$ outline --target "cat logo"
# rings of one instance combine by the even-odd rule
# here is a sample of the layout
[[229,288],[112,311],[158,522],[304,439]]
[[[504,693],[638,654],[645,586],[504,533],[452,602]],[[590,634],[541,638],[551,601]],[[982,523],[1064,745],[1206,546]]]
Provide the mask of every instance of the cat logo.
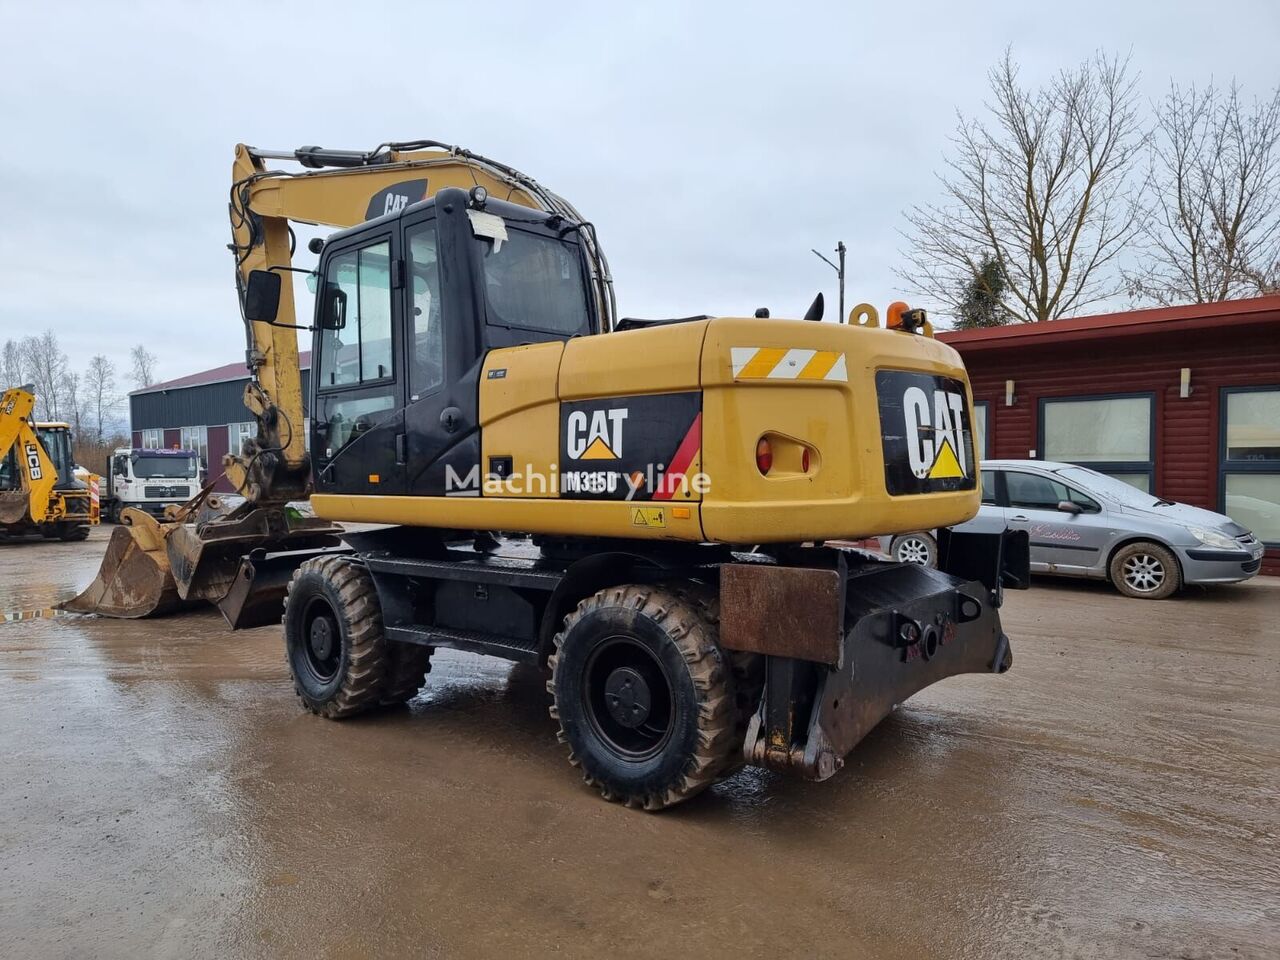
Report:
[[409,205],[427,198],[428,181],[424,179],[413,179],[394,184],[379,191],[371,197],[365,215],[366,220],[400,212]]
[[38,450],[34,444],[29,443],[25,445],[24,452],[29,476],[30,480],[34,481],[42,479],[42,470],[40,464],[40,455]]
[[910,386],[904,391],[902,404],[905,423],[908,456],[912,473],[919,479],[956,479],[968,476],[962,432],[964,401],[963,394],[942,389],[933,389],[932,398],[919,386]]
[[577,410],[569,414],[566,421],[566,452],[571,460],[619,460],[623,455],[623,425],[628,415],[627,407],[613,409]]

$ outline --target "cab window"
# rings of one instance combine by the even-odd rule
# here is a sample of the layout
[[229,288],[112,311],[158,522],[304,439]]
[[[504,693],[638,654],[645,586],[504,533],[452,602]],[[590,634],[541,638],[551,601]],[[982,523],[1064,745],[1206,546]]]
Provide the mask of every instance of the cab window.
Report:
[[590,316],[580,251],[575,243],[549,236],[508,228],[506,240],[480,239],[490,323],[567,336],[590,333]]
[[318,387],[321,391],[334,387],[355,385],[389,379],[393,376],[391,325],[390,247],[387,240],[377,244],[340,253],[329,261],[325,280],[323,310],[331,313],[340,308],[342,318],[341,329],[325,329],[321,331]]
[[429,221],[410,228],[406,233],[410,257],[409,265],[411,329],[412,333],[410,383],[411,400],[415,400],[439,387],[443,382],[444,340],[435,222]]

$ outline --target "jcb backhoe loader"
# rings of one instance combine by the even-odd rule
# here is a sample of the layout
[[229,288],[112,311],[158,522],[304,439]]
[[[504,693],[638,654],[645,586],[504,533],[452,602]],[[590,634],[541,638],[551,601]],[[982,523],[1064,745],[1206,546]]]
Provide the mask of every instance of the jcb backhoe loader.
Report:
[[40,534],[46,538],[73,541],[87,538],[91,526],[99,523],[99,510],[93,494],[94,475],[86,483],[75,476],[70,426],[61,422],[32,422],[31,417],[35,399],[31,387],[10,388],[0,396],[0,537],[19,537]]
[[[891,309],[889,329],[767,318],[616,319],[609,271],[592,227],[569,204],[511,167],[425,140],[360,153],[307,148],[281,154],[238,146],[230,201],[238,284],[248,340],[246,404],[259,421],[258,436],[223,462],[245,502],[227,513],[193,501],[158,524],[138,515],[115,538],[102,575],[72,607],[138,616],[191,599],[214,600],[235,627],[280,616],[295,687],[306,709],[336,719],[409,699],[422,687],[433,648],[450,647],[549,666],[553,711],[573,762],[606,797],[653,810],[688,798],[743,761],[823,779],[892,707],[931,682],[962,672],[1004,672],[1012,657],[997,614],[1005,584],[1026,584],[1026,534],[941,534],[939,570],[889,563],[823,541],[946,526],[972,518],[980,500],[967,379],[957,353],[934,339],[920,312]],[[290,220],[349,227],[310,247],[318,254],[307,455],[292,289]],[[295,160],[311,173],[268,172],[269,159]],[[301,517],[287,502],[309,496],[315,517]],[[346,534],[341,521],[390,525]]]

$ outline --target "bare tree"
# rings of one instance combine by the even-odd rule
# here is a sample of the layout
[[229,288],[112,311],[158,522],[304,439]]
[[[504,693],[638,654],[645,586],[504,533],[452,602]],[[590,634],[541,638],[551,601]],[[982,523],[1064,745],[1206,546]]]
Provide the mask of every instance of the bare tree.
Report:
[[1268,100],[1255,100],[1251,106],[1243,104],[1238,86],[1234,83],[1224,95],[1211,85],[1200,91],[1172,86],[1162,103],[1157,104],[1150,173],[1151,210],[1144,229],[1146,255],[1139,270],[1128,277],[1131,294],[1163,303],[1208,302],[1275,291],[1280,277],[1280,86]]
[[115,366],[105,355],[97,354],[91,358],[83,379],[87,417],[94,441],[98,443],[103,442],[107,419],[116,401],[115,394]]
[[20,346],[18,342],[11,339],[7,339],[0,354],[0,390],[23,385],[23,366]]
[[131,373],[135,386],[140,389],[154,383],[154,371],[157,358],[154,354],[147,350],[144,345],[138,344],[133,347],[130,354],[132,369]]
[[955,315],[975,279],[981,280],[984,257],[992,258],[1000,267],[1004,287],[998,300],[1006,321],[1049,321],[1107,299],[1123,288],[1114,260],[1138,227],[1133,169],[1144,139],[1135,110],[1135,82],[1127,59],[1100,54],[1076,68],[1063,70],[1039,90],[1023,86],[1009,50],[989,75],[992,97],[985,121],[961,116],[946,171],[940,178],[945,198],[938,204],[913,208],[908,215],[909,267],[899,273],[905,281]]
[[42,335],[24,337],[19,346],[23,368],[26,376],[34,386],[37,400],[36,413],[41,420],[61,420],[62,401],[67,387],[66,378],[68,360],[60,345],[56,335],[52,330],[46,330]]
[[62,415],[71,425],[73,438],[81,436],[85,419],[83,398],[81,390],[82,381],[79,374],[68,369],[63,375],[60,387]]

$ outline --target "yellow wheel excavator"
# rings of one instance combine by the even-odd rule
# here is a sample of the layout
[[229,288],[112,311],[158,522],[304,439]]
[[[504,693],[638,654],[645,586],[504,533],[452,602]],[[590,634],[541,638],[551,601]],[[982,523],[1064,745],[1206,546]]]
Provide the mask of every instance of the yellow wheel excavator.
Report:
[[[548,667],[553,713],[572,762],[606,798],[654,810],[688,798],[745,762],[824,780],[892,707],[925,686],[960,672],[1004,673],[1012,657],[997,615],[1005,587],[1027,584],[1026,533],[948,531],[977,513],[980,497],[969,385],[958,354],[934,338],[923,313],[895,303],[883,328],[873,308],[855,308],[863,324],[821,322],[821,297],[803,318],[740,317],[618,318],[609,269],[593,226],[565,200],[510,166],[446,144],[420,140],[358,153],[310,147],[280,152],[237,146],[229,204],[251,382],[244,395],[259,432],[223,463],[244,501],[233,507],[204,494],[158,521],[127,510],[98,577],[71,609],[139,617],[198,600],[216,603],[234,628],[282,620],[288,661],[303,707],[334,720],[410,699],[423,685],[433,649],[450,647]],[[894,563],[830,542],[938,527],[939,569]],[[309,247],[317,256],[313,323],[300,328],[294,311],[291,221],[344,228]],[[312,364],[305,405],[297,351],[297,330],[312,332]],[[267,168],[275,160],[302,166],[296,173]]]

